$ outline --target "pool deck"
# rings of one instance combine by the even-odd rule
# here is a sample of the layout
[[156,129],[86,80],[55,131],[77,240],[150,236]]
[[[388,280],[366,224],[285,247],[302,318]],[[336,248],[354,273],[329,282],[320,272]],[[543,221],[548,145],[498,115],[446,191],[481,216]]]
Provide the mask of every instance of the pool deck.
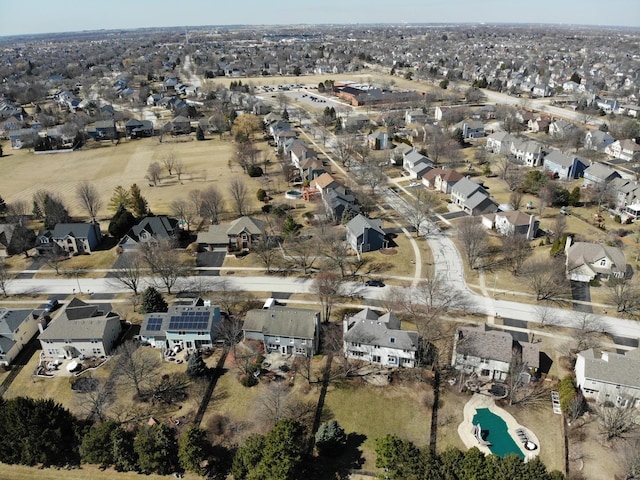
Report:
[[[486,446],[479,445],[473,433],[473,425],[472,421],[477,409],[486,408],[490,411],[504,420],[507,426],[508,432],[519,447],[527,462],[539,455],[541,448],[540,442],[536,435],[529,429],[517,423],[514,417],[505,410],[497,406],[492,397],[485,395],[476,393],[471,398],[464,406],[464,419],[457,429],[460,437],[467,448],[476,447],[487,455],[491,453],[490,449]],[[520,441],[516,432],[517,429],[522,429],[530,440],[534,442],[539,447],[534,451],[528,451],[524,449]]]

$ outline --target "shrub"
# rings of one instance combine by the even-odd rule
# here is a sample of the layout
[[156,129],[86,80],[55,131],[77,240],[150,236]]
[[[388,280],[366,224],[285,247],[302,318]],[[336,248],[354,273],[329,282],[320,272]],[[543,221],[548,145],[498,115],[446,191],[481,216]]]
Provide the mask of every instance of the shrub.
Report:
[[252,374],[250,375],[246,375],[241,378],[241,384],[245,387],[249,388],[258,384],[258,379]]
[[267,196],[267,194],[265,190],[261,188],[257,190],[257,194],[256,194],[258,201],[263,202]]
[[261,167],[255,165],[248,167],[248,175],[253,178],[257,177],[261,177],[263,175],[263,171]]
[[558,392],[559,394],[561,407],[564,412],[566,412],[569,404],[573,399],[577,393],[577,390],[574,381],[573,377],[570,375],[566,375],[560,382],[558,386]]
[[617,223],[622,223],[621,220],[621,216],[619,215],[615,215],[614,217],[614,221]]

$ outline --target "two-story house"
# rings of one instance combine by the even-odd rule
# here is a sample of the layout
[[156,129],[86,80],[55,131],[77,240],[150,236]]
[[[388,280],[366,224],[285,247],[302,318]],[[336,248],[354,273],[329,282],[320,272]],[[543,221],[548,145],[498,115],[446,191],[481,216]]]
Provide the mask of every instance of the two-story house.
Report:
[[400,320],[391,312],[381,315],[367,308],[350,317],[346,317],[343,322],[343,351],[346,359],[364,361],[387,367],[406,367],[411,368],[417,366],[419,347],[419,338],[417,332],[402,330]]
[[621,175],[614,169],[605,164],[596,162],[592,164],[584,170],[583,175],[584,177],[583,186],[587,187],[591,186],[592,187],[604,186],[616,178],[621,178]]
[[39,336],[39,340],[44,355],[50,358],[65,358],[69,359],[80,357],[103,357],[110,354],[113,350],[121,331],[121,324],[119,315],[110,311],[110,305],[106,304],[95,305],[86,303],[75,297],[67,303],[59,313]]
[[630,266],[626,261],[623,251],[617,247],[609,246],[586,242],[573,242],[572,237],[567,237],[567,242],[565,246],[566,264],[567,275],[571,280],[584,282],[588,282],[596,278],[606,280],[611,277],[620,278],[624,278],[629,275]]
[[225,248],[231,250],[249,250],[259,243],[267,241],[267,237],[265,227],[265,222],[248,216],[243,216],[228,224],[210,225],[208,231],[204,232],[199,232],[196,240],[199,245],[207,250],[211,251],[216,249]]
[[604,150],[606,154],[612,157],[617,159],[621,159],[627,161],[632,161],[640,152],[640,146],[634,141],[630,139],[626,139],[622,140],[617,140],[608,145]]
[[357,254],[358,256],[365,252],[376,251],[387,247],[388,243],[385,232],[382,228],[382,220],[366,218],[364,215],[358,214],[346,224],[346,239],[349,244]]
[[404,155],[403,162],[403,169],[408,173],[411,178],[422,178],[422,176],[434,167],[434,163],[427,157],[421,154],[415,149]]
[[314,356],[318,350],[320,330],[320,311],[305,309],[275,306],[271,308],[248,310],[243,325],[244,340],[257,340],[263,343],[265,353],[280,353],[284,355],[307,356]]
[[475,373],[480,379],[487,380],[505,381],[509,375],[510,367],[514,359],[519,361],[522,365],[532,369],[540,368],[540,352],[536,345],[528,342],[516,341],[511,334],[501,331],[487,330],[487,326],[484,324],[479,327],[458,327],[455,336],[451,363],[454,368],[469,374]]
[[451,199],[453,204],[457,206],[462,210],[473,216],[496,212],[498,208],[497,204],[491,199],[487,191],[479,184],[470,180],[469,178],[465,177],[454,184],[451,190]]
[[502,211],[491,214],[483,215],[482,220],[483,225],[489,229],[494,229],[502,236],[520,236],[530,240],[534,239],[537,233],[539,226],[539,221],[536,220],[534,215],[530,215],[519,211]]
[[558,150],[554,150],[545,156],[543,162],[543,169],[554,173],[557,178],[561,180],[570,180],[578,178],[582,175],[587,165],[579,158],[575,156],[564,154]]
[[75,254],[90,253],[98,247],[102,238],[102,234],[98,223],[62,223],[57,225],[51,230],[45,230],[39,233],[36,240],[36,247],[39,253],[43,254],[56,248],[68,254]]
[[16,309],[0,308],[0,365],[9,366],[18,354],[39,330],[39,326],[45,321],[32,309]]
[[138,224],[131,228],[118,244],[123,252],[132,251],[145,244],[156,244],[160,241],[174,239],[177,232],[178,220],[162,215],[159,216],[142,218]]
[[575,366],[576,382],[586,399],[594,399],[597,404],[608,402],[621,408],[640,408],[640,349],[634,349],[624,353],[606,352],[596,353],[593,348],[577,353]]
[[510,152],[512,142],[513,142],[516,137],[506,132],[502,131],[493,133],[487,137],[486,149],[491,152],[497,154],[505,154]]
[[585,148],[590,149],[596,151],[605,151],[606,148],[617,140],[608,133],[597,130],[589,130],[585,135]]
[[425,186],[446,194],[450,194],[453,187],[457,182],[464,178],[463,174],[451,169],[439,168],[435,168],[423,175],[422,182]]
[[167,312],[160,312],[145,314],[142,323],[140,331],[140,339],[156,348],[169,349],[177,348],[191,350],[212,347],[216,339],[221,319],[219,306],[213,306],[208,302],[200,298],[196,298],[172,305]]

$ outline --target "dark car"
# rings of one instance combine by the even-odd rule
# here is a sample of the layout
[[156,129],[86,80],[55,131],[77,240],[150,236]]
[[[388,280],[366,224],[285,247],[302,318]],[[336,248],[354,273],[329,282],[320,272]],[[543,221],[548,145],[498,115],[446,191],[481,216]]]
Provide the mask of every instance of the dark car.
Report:
[[365,282],[365,285],[369,287],[383,287],[386,285],[380,280],[369,280]]
[[56,310],[60,305],[58,301],[59,300],[53,299],[48,302],[45,306],[45,309],[44,307],[45,312],[50,313]]

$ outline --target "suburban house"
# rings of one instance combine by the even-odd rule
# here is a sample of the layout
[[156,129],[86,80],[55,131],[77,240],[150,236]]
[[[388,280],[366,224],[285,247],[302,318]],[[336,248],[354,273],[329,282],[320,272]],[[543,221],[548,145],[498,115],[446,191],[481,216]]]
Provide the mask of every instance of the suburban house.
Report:
[[549,125],[549,135],[554,137],[563,138],[570,136],[575,133],[579,131],[578,127],[571,123],[564,120],[559,120],[552,121]]
[[415,149],[404,155],[403,162],[403,169],[409,173],[410,178],[422,178],[422,176],[434,167],[433,161],[421,154]]
[[479,327],[458,327],[455,336],[451,364],[457,370],[461,370],[468,375],[474,373],[481,379],[488,380],[505,381],[508,376],[512,362],[516,360],[529,369],[539,369],[540,355],[538,347],[534,344],[527,342],[516,341],[509,332],[487,330],[487,326],[484,324]]
[[583,171],[583,175],[584,177],[583,186],[587,187],[592,186],[602,186],[606,185],[614,179],[621,178],[621,175],[614,169],[602,163],[593,163]]
[[461,173],[451,169],[441,168],[434,168],[423,175],[422,180],[423,184],[429,188],[432,188],[446,194],[450,194],[453,186],[464,177]]
[[132,138],[136,138],[149,137],[153,135],[154,131],[153,121],[145,120],[129,119],[125,124],[125,128],[126,136]]
[[9,366],[18,354],[23,348],[33,337],[38,331],[42,320],[39,317],[32,309],[14,309],[0,308],[0,365]]
[[[621,178],[615,178],[610,182],[609,187],[610,191],[615,192],[616,196],[616,208],[620,211],[630,214],[634,219],[640,217],[636,212],[640,211],[640,184],[638,181]],[[627,211],[627,207],[632,207],[628,213]]]
[[200,246],[210,251],[219,248],[226,248],[230,250],[248,250],[258,243],[266,241],[267,237],[265,229],[265,222],[248,216],[242,216],[229,224],[221,225],[210,225],[208,231],[198,233],[197,242]]
[[530,118],[527,122],[527,126],[530,131],[535,133],[542,132],[548,132],[550,123],[551,123],[551,118],[547,116],[541,116],[534,118]]
[[572,242],[572,238],[568,236],[565,248],[567,277],[575,281],[588,282],[597,278],[606,280],[612,276],[616,278],[626,278],[631,267],[627,262],[624,254],[621,249],[615,247],[586,242]]
[[535,215],[531,215],[518,211],[511,211],[502,211],[490,214],[483,215],[482,220],[483,225],[489,229],[494,229],[502,236],[521,236],[529,240],[535,239],[539,226],[539,221],[535,219]]
[[95,126],[95,139],[112,139],[116,138],[117,131],[116,130],[115,119],[108,119],[106,120],[102,120],[96,121]]
[[390,160],[391,164],[396,165],[402,165],[404,157],[413,150],[412,146],[400,142],[400,143],[391,145],[390,156]]
[[29,248],[32,247],[35,240],[35,233],[31,230],[19,224],[0,224],[0,258],[5,257],[24,252]]
[[220,306],[212,306],[209,302],[200,298],[196,298],[182,303],[173,304],[166,312],[149,313],[144,315],[140,331],[140,339],[156,348],[167,349],[173,349],[177,347],[181,350],[185,349],[189,350],[213,347],[221,319]]
[[191,125],[190,120],[186,117],[179,115],[165,125],[165,131],[166,131],[175,135],[183,134],[187,134],[191,133]]
[[491,200],[488,193],[481,184],[471,181],[469,178],[465,177],[454,184],[451,190],[451,197],[452,203],[472,216],[496,212],[498,208],[497,204]]
[[311,179],[310,186],[316,189],[320,192],[323,197],[327,192],[331,190],[335,190],[342,194],[347,194],[348,192],[346,187],[342,183],[337,180],[329,173],[325,172],[320,175],[312,180]]
[[345,115],[340,117],[341,125],[343,130],[348,131],[358,130],[367,126],[371,123],[370,119],[367,115],[363,114],[354,114],[350,115]]
[[623,140],[617,140],[609,145],[605,149],[605,153],[611,157],[628,161],[632,161],[640,152],[640,146],[631,139],[625,139]]
[[493,133],[487,137],[486,149],[491,152],[497,154],[504,154],[510,151],[512,143],[516,137],[506,132],[497,132]]
[[368,135],[367,139],[368,145],[371,150],[386,150],[389,146],[389,140],[387,132],[375,132],[369,135]]
[[382,220],[376,219],[370,219],[360,214],[358,214],[346,224],[346,240],[358,255],[365,252],[376,251],[387,247],[388,243],[385,233],[382,228]]
[[428,116],[424,113],[422,109],[418,109],[416,110],[406,110],[405,112],[404,121],[406,125],[413,124],[424,124],[428,120]]
[[485,136],[485,132],[484,123],[478,120],[470,120],[466,119],[454,125],[453,129],[460,129],[461,132],[464,139],[470,139],[481,138]]
[[412,368],[417,365],[419,348],[419,338],[417,332],[402,330],[400,320],[391,312],[381,315],[370,309],[366,308],[356,314],[343,320],[343,351],[346,359],[364,361],[387,367],[405,367]]
[[320,159],[315,157],[311,157],[301,161],[299,166],[299,170],[302,180],[311,180],[319,176],[326,171],[325,167]]
[[341,222],[343,218],[354,216],[360,213],[360,208],[356,203],[355,195],[347,194],[342,194],[339,190],[329,189],[322,197],[326,215],[332,222],[336,223]]
[[159,216],[143,218],[138,224],[131,228],[118,244],[121,248],[123,252],[132,251],[144,244],[156,244],[162,240],[172,240],[177,232],[178,221],[163,215]]
[[588,349],[577,354],[575,366],[576,382],[586,399],[594,399],[598,404],[610,402],[620,408],[640,407],[640,349],[634,349],[624,353],[602,352],[598,355],[594,349]]
[[48,357],[58,358],[95,357],[103,357],[111,353],[121,332],[120,315],[110,311],[110,304],[91,305],[75,297],[67,303],[44,331],[40,333],[39,339],[44,355]]
[[590,149],[596,151],[605,151],[606,148],[617,140],[606,132],[604,132],[597,130],[589,130],[585,136],[585,148]]
[[51,230],[45,230],[40,232],[36,240],[36,248],[40,254],[50,251],[54,248],[58,248],[62,251],[68,254],[74,254],[91,253],[99,245],[102,238],[102,234],[98,223],[65,223],[58,224]]
[[554,173],[557,178],[561,180],[570,180],[578,178],[582,175],[587,165],[582,160],[575,156],[571,155],[566,155],[558,150],[554,150],[543,158],[543,169]]
[[257,340],[262,342],[266,353],[278,352],[284,355],[311,356],[316,354],[319,346],[320,324],[320,311],[276,306],[271,308],[249,310],[246,315],[243,326],[244,340]]
[[544,154],[542,148],[542,144],[536,141],[518,138],[514,138],[511,144],[510,153],[520,162],[529,167],[536,167],[542,165]]

